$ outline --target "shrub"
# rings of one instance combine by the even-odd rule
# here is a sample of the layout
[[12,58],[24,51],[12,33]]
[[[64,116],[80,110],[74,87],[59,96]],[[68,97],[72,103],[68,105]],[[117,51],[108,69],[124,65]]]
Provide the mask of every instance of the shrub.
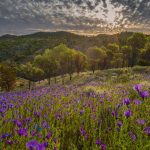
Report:
[[16,81],[16,74],[13,68],[9,67],[8,65],[2,64],[0,66],[0,86],[2,90],[11,91],[9,90],[13,89],[14,86]]

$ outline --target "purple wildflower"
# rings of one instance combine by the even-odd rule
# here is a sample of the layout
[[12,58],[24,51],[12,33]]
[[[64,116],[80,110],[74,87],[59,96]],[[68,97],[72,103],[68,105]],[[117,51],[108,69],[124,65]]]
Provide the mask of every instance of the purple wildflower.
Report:
[[112,115],[117,119],[118,119],[118,112],[116,111],[112,111]]
[[33,140],[31,141],[27,143],[26,142],[26,147],[30,150],[37,149],[35,150],[39,149],[39,143],[35,140]]
[[101,150],[106,150],[107,149],[107,145],[105,144],[101,144]]
[[6,134],[2,134],[1,138],[5,139],[6,138],[11,137],[11,134],[5,133]]
[[84,136],[86,135],[86,132],[82,126],[80,129],[81,134]]
[[128,98],[124,99],[124,103],[125,105],[129,105],[130,104],[130,100],[131,99]]
[[96,141],[96,145],[100,146],[102,143],[98,138]]
[[131,116],[132,114],[133,113],[129,110],[128,110],[124,112],[124,114],[127,118]]
[[47,139],[50,139],[52,137],[52,133],[50,131],[46,136]]
[[80,110],[80,115],[81,115],[85,112],[83,110]]
[[55,145],[54,150],[57,150],[57,147]]
[[27,143],[26,142],[26,147],[30,150],[34,150],[32,149],[39,150],[45,150],[46,147],[48,147],[48,142],[45,142],[41,144],[36,141],[37,140],[33,140],[31,141]]
[[46,148],[44,143],[41,144],[40,143],[37,150],[45,150],[45,148]]
[[22,125],[21,121],[17,120],[14,120],[14,122],[18,127],[22,127]]
[[21,136],[28,136],[28,133],[26,128],[19,128],[21,129],[17,130],[18,135]]
[[34,136],[38,133],[35,131],[31,131],[31,135]]
[[149,95],[148,91],[142,91],[141,90],[140,95],[143,99],[149,97]]
[[42,138],[42,134],[38,133],[37,136],[40,138]]
[[150,136],[150,127],[145,127],[144,130],[147,135]]
[[138,123],[136,124],[143,125],[145,124],[145,120],[141,119],[139,119],[135,121]]
[[9,104],[9,108],[13,108],[15,106],[13,104]]
[[86,140],[88,140],[88,135],[82,126],[80,129],[81,135],[85,137]]
[[57,138],[54,138],[54,142],[56,145],[57,141]]
[[48,142],[45,142],[43,143],[44,147],[48,147]]
[[119,109],[122,105],[122,103],[121,103],[117,105],[116,109]]
[[118,125],[120,128],[123,124],[122,121],[118,121]]
[[9,145],[12,145],[13,144],[12,140],[8,140],[5,142]]
[[134,100],[134,102],[136,105],[140,105],[142,102],[139,100]]
[[129,134],[130,138],[134,141],[136,141],[136,136],[137,135],[133,134],[134,133],[130,131],[128,134]]
[[30,123],[32,119],[30,118],[26,118],[25,117],[24,122],[28,124]]
[[87,141],[89,137],[86,133],[85,138]]
[[41,114],[40,112],[34,112],[34,115],[39,118]]
[[134,85],[133,89],[139,92],[140,92],[141,88],[142,90],[142,85],[140,84],[136,84],[138,85]]
[[49,128],[50,127],[46,121],[43,121],[42,123],[42,127],[45,128]]

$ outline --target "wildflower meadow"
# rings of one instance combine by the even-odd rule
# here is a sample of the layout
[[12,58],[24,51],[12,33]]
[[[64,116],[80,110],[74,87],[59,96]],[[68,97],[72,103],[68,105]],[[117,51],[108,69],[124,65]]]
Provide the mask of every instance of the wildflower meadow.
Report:
[[150,149],[150,90],[149,77],[142,76],[142,79],[134,79],[124,83],[120,83],[101,81],[91,81],[80,84],[58,85],[58,84],[40,87],[30,91],[28,90],[0,93],[0,150],[22,150],[26,149],[33,150],[44,150],[48,149],[53,150],[107,150],[119,150],[123,149],[132,150],[146,150]]

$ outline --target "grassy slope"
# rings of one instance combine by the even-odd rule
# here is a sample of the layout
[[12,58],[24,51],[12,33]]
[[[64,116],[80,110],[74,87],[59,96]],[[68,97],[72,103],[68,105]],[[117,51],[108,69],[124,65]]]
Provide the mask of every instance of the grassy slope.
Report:
[[[142,84],[142,91],[147,90],[150,94],[150,80],[149,76],[150,72],[150,67],[141,68],[137,67],[132,69],[114,69],[102,71],[97,71],[94,75],[89,72],[80,74],[79,76],[74,75],[73,81],[70,82],[66,76],[66,86],[56,85],[48,86],[31,91],[5,93],[0,96],[1,101],[5,98],[6,111],[3,114],[0,121],[0,136],[6,137],[8,138],[2,138],[0,142],[0,147],[7,150],[12,149],[21,149],[23,150],[27,148],[27,143],[33,140],[35,140],[42,144],[44,142],[48,142],[48,149],[52,149],[56,148],[62,150],[95,150],[104,149],[105,143],[108,150],[126,149],[147,150],[150,148],[150,143],[146,127],[149,127],[150,123],[149,111],[150,101],[150,97],[143,99],[140,96],[137,92],[132,89],[135,84]],[[132,113],[130,117],[125,117],[123,113],[129,109],[130,109]],[[130,98],[131,102],[128,106],[124,105],[123,102],[125,98]],[[139,118],[145,120],[144,125],[136,123]],[[134,100],[141,100],[142,105],[136,105]],[[118,126],[118,121],[122,121],[122,127]],[[20,121],[20,125],[14,122],[14,120]],[[48,139],[47,136],[50,133],[51,135]],[[100,145],[96,142],[100,140]],[[21,129],[25,129],[22,133]]]
[[[112,82],[113,80],[117,82],[115,83],[124,83],[133,79],[135,75],[139,76],[144,73],[145,74],[150,73],[150,67],[146,66],[144,67],[136,66],[132,68],[120,68],[116,69],[98,70],[96,71],[94,75],[91,71],[83,72],[79,73],[81,74],[74,73],[73,76],[72,80],[70,81],[69,75],[65,75],[64,81],[65,79],[65,85],[75,84],[79,86],[83,84],[84,84],[95,81],[96,82]],[[27,80],[18,78],[17,81],[16,85],[16,89],[18,89],[22,88],[27,89],[28,87],[28,82]],[[47,80],[43,80],[43,81],[35,83],[32,86],[33,88],[41,86],[46,86],[48,85],[48,81]],[[61,76],[57,76],[56,78],[57,80],[57,84],[61,85],[62,84],[62,80]],[[55,78],[52,78],[51,81],[51,85],[55,85]]]

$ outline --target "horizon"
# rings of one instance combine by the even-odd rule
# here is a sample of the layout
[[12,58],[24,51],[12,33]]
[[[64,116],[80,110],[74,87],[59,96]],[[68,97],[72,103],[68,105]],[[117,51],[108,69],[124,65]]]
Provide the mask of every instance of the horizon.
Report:
[[40,33],[53,33],[64,32],[73,34],[81,36],[90,37],[95,37],[101,35],[114,35],[124,33],[128,32],[126,33],[142,33],[146,35],[150,35],[150,34],[148,34],[141,32],[127,31],[123,31],[114,33],[110,34],[112,33],[108,34],[110,33],[105,33],[91,34],[85,34],[87,33],[83,34],[85,33],[81,34],[83,33],[78,33],[70,31],[61,30],[59,31],[40,31],[24,34],[13,34],[9,33],[11,34],[7,33],[2,35],[0,35],[0,37],[7,36],[26,36],[35,34]]
[[123,32],[125,31],[130,32],[141,32],[145,34],[150,34],[150,3],[146,0],[135,0],[129,1],[109,0],[72,0],[71,2],[66,0],[58,0],[54,1],[46,0],[40,0],[34,1],[36,0],[28,1],[30,0],[25,1],[21,0],[20,1],[14,0],[5,0],[4,2],[0,2],[0,36],[5,34],[20,35],[26,35],[38,32],[52,32],[63,31],[75,33],[75,34],[91,36],[101,34],[113,34]]

